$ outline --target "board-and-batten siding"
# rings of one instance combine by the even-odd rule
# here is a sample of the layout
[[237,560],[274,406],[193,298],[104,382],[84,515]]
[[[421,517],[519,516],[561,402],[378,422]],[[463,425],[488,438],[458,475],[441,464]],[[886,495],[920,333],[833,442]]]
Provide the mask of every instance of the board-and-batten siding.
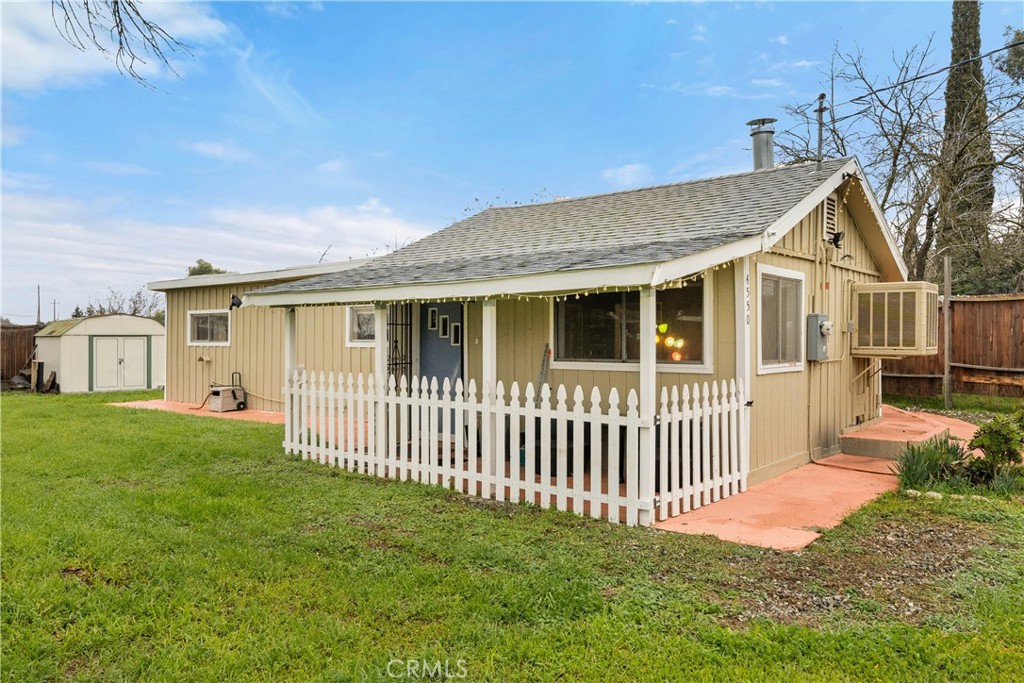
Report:
[[[551,342],[551,302],[545,299],[511,300],[497,301],[497,378],[508,386],[515,380],[523,389],[528,382],[537,384],[544,345]],[[675,372],[658,372],[658,393],[661,388],[717,380],[728,380],[735,377],[734,290],[734,273],[730,266],[713,272],[714,289],[711,343],[714,347],[713,374],[691,374]],[[548,383],[554,386],[562,384],[571,389],[579,384],[589,396],[590,387],[597,386],[605,397],[613,386],[624,400],[630,389],[639,390],[639,375],[636,369],[624,370],[566,370],[553,367],[548,373]],[[467,306],[467,330],[471,330],[468,367],[471,373],[479,373],[480,363],[480,305]],[[479,379],[479,374],[468,375]]]
[[[258,283],[173,290],[167,292],[167,363],[166,400],[199,404],[207,397],[211,383],[229,383],[233,371],[240,372],[242,383],[248,392],[249,405],[252,409],[282,411],[283,361],[283,310],[266,307],[245,307],[231,311],[230,346],[188,346],[188,310],[226,310],[231,296],[267,286],[272,283]],[[341,305],[296,308],[297,363],[315,371],[371,374],[373,368],[373,348],[347,347],[345,323],[346,308]]]
[[[845,233],[841,250],[831,249],[821,240],[820,209],[811,212],[768,253],[758,255],[751,265],[752,340],[751,383],[751,485],[809,461],[809,450],[817,457],[837,450],[842,430],[859,422],[872,419],[878,415],[878,376],[859,375],[869,366],[869,360],[849,356],[850,287],[853,282],[874,282],[880,280],[874,260],[845,207],[837,211],[838,229]],[[829,361],[822,363],[806,363],[803,372],[757,375],[759,340],[758,336],[759,292],[758,263],[801,272],[805,276],[804,313],[825,313],[834,323],[835,331],[829,342]],[[814,255],[819,248],[824,262],[819,264],[816,280]]]

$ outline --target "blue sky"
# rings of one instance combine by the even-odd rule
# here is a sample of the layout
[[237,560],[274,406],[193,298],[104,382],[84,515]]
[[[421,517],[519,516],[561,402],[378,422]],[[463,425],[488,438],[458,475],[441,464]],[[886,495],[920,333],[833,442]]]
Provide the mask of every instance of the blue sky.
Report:
[[[950,3],[511,3],[146,3],[150,16],[193,48],[194,56],[176,59],[180,80],[152,65],[147,69],[154,91],[123,78],[104,57],[71,49],[53,29],[48,3],[2,3],[3,315],[21,323],[34,317],[36,283],[47,302],[57,298],[59,317],[102,296],[107,287],[129,291],[149,281],[180,276],[199,257],[231,270],[257,270],[316,262],[330,245],[326,260],[357,258],[438,230],[490,200],[498,203],[580,195],[747,170],[751,158],[745,120],[763,116],[782,117],[783,104],[813,101],[834,43],[845,51],[860,50],[879,77],[890,76],[891,56],[934,37],[937,64],[948,59]],[[983,51],[1003,45],[1002,27],[1024,21],[1020,2],[988,2],[982,10]]]

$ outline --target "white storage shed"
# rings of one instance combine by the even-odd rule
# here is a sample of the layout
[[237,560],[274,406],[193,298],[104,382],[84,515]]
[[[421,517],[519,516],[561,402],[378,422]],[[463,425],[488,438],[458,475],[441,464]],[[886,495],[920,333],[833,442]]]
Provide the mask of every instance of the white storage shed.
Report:
[[63,393],[74,393],[101,391],[136,390],[165,386],[165,326],[150,318],[119,314],[112,314],[52,322],[36,334],[36,360],[43,363],[42,373],[45,378],[53,371]]

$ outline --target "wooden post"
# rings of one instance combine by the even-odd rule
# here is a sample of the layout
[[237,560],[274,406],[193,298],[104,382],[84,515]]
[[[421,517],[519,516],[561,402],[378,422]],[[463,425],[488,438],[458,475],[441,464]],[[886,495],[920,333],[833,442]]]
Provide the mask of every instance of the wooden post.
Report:
[[386,439],[386,404],[385,397],[389,381],[387,367],[388,363],[387,316],[387,306],[381,302],[374,305],[374,378],[372,387],[368,387],[369,392],[374,398],[373,408],[375,416],[375,436],[374,447],[378,453],[367,453],[367,459],[374,460],[378,459],[378,454],[382,455],[387,452]]
[[952,354],[951,341],[952,314],[951,277],[951,256],[947,253],[943,258],[944,280],[944,329],[943,334],[944,352],[943,389],[944,406],[946,410],[952,409],[953,405],[952,395],[953,391],[951,371]]
[[296,311],[294,307],[285,308],[284,321],[284,370],[286,382],[290,380],[297,363],[296,328]]
[[[482,433],[484,441],[481,452],[485,462],[481,473],[486,477],[493,476],[497,471],[498,459],[504,460],[503,445],[495,443],[494,436],[496,432],[495,418],[493,410],[496,383],[496,300],[485,300],[482,304],[482,333],[481,337],[482,347],[482,400],[485,412],[483,416]],[[493,491],[485,481],[480,489],[483,497],[492,497]]]
[[746,479],[749,468],[750,428],[750,409],[745,403],[752,400],[751,385],[752,340],[751,333],[751,292],[750,257],[746,256],[734,264],[736,360],[736,368],[737,382],[744,398],[744,403],[739,406],[740,424],[740,470],[741,490],[746,491]]
[[656,292],[652,287],[640,290],[640,351],[639,436],[638,523],[642,526],[651,526],[653,522],[655,487],[654,477],[655,465],[655,438],[654,419],[656,407],[656,343],[654,339],[657,325],[656,314]]
[[294,307],[285,308],[284,315],[283,345],[284,349],[284,381],[282,391],[282,397],[284,401],[285,415],[285,437],[283,445],[287,453],[294,453],[294,442],[298,430],[294,427],[294,402],[290,392],[293,388],[291,384],[297,363],[296,338],[296,312]]

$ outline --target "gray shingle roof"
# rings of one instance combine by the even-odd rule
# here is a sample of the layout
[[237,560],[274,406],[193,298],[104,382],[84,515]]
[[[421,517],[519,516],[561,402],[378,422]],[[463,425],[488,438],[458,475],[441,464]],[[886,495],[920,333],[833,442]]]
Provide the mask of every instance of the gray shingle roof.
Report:
[[820,171],[811,163],[540,204],[490,208],[361,267],[260,289],[259,293],[336,290],[427,283],[441,283],[663,262],[697,253],[761,233],[850,160],[827,160]]

